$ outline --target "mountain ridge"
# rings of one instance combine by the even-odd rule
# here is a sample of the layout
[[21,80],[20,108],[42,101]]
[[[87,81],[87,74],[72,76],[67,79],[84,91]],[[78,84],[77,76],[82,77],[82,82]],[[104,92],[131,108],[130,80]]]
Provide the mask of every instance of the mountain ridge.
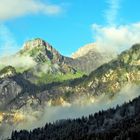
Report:
[[[39,94],[35,95],[32,95],[37,99],[38,99],[42,101],[42,105],[46,102],[51,102],[51,105],[62,105],[62,100],[68,103],[72,103],[72,102],[74,98],[78,98],[84,96],[85,98],[87,97],[92,99],[104,94],[108,96],[109,98],[113,98],[119,91],[128,84],[132,83],[133,84],[140,84],[140,66],[138,65],[134,65],[132,66],[133,63],[135,63],[139,62],[140,56],[139,52],[140,46],[140,45],[134,45],[132,48],[127,51],[126,51],[119,55],[117,59],[113,60],[106,64],[105,64],[98,68],[94,71],[88,76],[84,76],[81,78],[73,80],[69,80],[60,84],[43,91],[37,93]],[[15,107],[14,102],[11,104],[8,106],[14,109]],[[17,104],[17,106],[21,106],[20,105],[20,103],[24,104],[25,100],[24,101]],[[128,55],[130,59],[130,61],[128,58],[126,62],[126,59]],[[23,96],[24,97],[22,94],[21,97],[18,97],[17,100]],[[52,96],[53,93],[53,98]]]

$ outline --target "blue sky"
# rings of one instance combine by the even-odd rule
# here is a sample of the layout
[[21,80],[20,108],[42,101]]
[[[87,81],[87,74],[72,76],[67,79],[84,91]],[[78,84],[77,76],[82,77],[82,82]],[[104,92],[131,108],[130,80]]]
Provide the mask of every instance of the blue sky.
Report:
[[[1,41],[0,46],[0,50],[9,49],[4,47],[5,41],[10,38],[10,42],[9,44],[13,46],[15,51],[22,47],[22,45],[26,40],[38,37],[43,38],[51,44],[60,52],[64,55],[70,55],[82,46],[88,43],[96,41],[97,37],[96,32],[102,32],[103,27],[109,28],[113,27],[118,30],[118,26],[122,25],[129,30],[125,25],[130,25],[135,23],[139,23],[140,19],[139,15],[140,11],[139,7],[140,5],[140,0],[49,0],[6,0],[1,0],[0,7],[0,32],[3,32],[3,27],[6,31],[6,37],[2,37],[5,33],[1,33],[0,40]],[[92,24],[100,26],[100,31],[95,31]],[[34,8],[32,5],[36,4],[37,1],[39,6]],[[20,11],[20,7],[22,5],[23,11]],[[51,6],[49,10],[47,6]],[[22,3],[19,5],[19,1]],[[32,1],[29,4],[27,2]],[[7,8],[7,2],[9,6]],[[27,4],[29,8],[27,8]],[[125,29],[121,29],[121,31]],[[32,10],[30,9],[35,8]],[[13,12],[13,14],[10,13]],[[120,32],[120,26],[119,29]]]

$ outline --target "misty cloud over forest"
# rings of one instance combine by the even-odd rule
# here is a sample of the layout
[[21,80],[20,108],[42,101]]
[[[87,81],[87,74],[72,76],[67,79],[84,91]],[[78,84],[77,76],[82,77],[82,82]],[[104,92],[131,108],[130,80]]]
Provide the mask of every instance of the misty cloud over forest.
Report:
[[32,130],[33,128],[40,127],[44,126],[47,122],[55,122],[56,120],[73,118],[77,118],[83,116],[87,116],[90,114],[94,114],[94,113],[99,111],[100,110],[105,110],[109,108],[116,107],[116,105],[121,105],[125,102],[128,102],[136,97],[137,97],[140,95],[139,90],[140,92],[140,87],[138,86],[129,84],[125,87],[118,93],[116,95],[114,98],[115,99],[108,99],[108,97],[104,95],[100,96],[99,98],[95,99],[94,103],[84,104],[78,104],[76,100],[71,106],[62,106],[50,107],[46,106],[44,111],[42,113],[41,111],[35,112],[27,109],[26,112],[23,113],[26,114],[26,122],[24,122],[24,121],[18,124],[16,124],[12,126],[9,124],[2,124],[0,128],[0,133],[1,137],[4,136],[10,135],[13,129],[14,130],[19,130],[23,129]]

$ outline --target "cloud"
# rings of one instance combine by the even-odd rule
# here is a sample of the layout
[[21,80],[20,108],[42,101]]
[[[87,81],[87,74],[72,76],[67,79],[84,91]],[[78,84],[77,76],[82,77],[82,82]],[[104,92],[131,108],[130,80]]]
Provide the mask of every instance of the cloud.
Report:
[[117,53],[119,53],[131,47],[133,44],[140,43],[140,38],[139,40],[140,32],[140,22],[128,24],[120,25],[117,24],[119,11],[121,7],[121,4],[122,0],[106,0],[106,1],[108,5],[108,9],[105,10],[104,15],[107,22],[107,24],[106,26],[102,26],[95,23],[96,24],[92,24],[92,29],[94,36],[95,37],[93,37],[96,43],[97,48],[100,48],[100,50],[107,51],[105,50],[111,51]]
[[[1,24],[0,25],[0,69],[1,69],[6,66],[10,65],[17,68],[21,68],[22,67],[27,69],[35,65],[36,64],[34,60],[32,60],[34,59],[28,56],[20,56],[15,53],[22,47],[19,45],[18,45],[14,36],[11,32],[5,25]],[[12,55],[15,54],[17,55]]]
[[130,24],[129,25],[111,26],[102,26],[95,24],[92,25],[92,28],[96,44],[98,47],[106,50],[106,49],[115,51],[120,52],[124,50],[129,48],[130,47],[134,44],[136,43],[140,43],[140,22],[136,23]]
[[0,54],[1,56],[6,55],[8,55],[16,52],[17,48],[19,48],[19,47],[16,41],[15,40],[15,39],[13,35],[8,28],[4,25],[0,24]]
[[10,65],[11,66],[15,67],[16,69],[23,68],[21,69],[26,70],[36,65],[36,62],[33,60],[34,59],[29,56],[25,56],[13,55],[15,56],[10,55],[12,56],[7,56],[0,59],[0,69],[4,68],[5,67]]
[[[96,99],[94,99],[94,102],[89,101],[87,100],[86,103],[85,105],[85,102],[83,100],[86,100],[86,98],[85,97],[80,99],[78,102],[76,98],[76,105],[75,102],[70,106],[66,106],[62,107],[63,106],[51,107],[46,107],[44,115],[42,115],[42,119],[41,120],[40,119],[38,125],[40,126],[46,122],[53,122],[57,120],[71,118],[77,118],[82,116],[86,116],[90,114],[93,114],[99,111],[100,110],[107,110],[105,109],[116,107],[116,105],[121,105],[125,102],[130,102],[128,101],[132,100],[140,95],[139,91],[140,89],[140,87],[132,84],[129,84],[122,88],[120,92],[116,94],[116,96],[111,100],[106,96],[104,94],[99,97]],[[82,100],[83,102],[83,104],[81,104],[81,102]],[[41,125],[39,125],[40,122]],[[33,127],[34,126],[30,127],[33,128]],[[87,102],[88,101],[88,104]],[[36,125],[35,126],[36,128]]]
[[60,13],[61,11],[62,10],[60,5],[49,4],[47,3],[43,3],[42,0],[1,0],[0,3],[0,20],[2,21],[17,17],[23,16],[29,14],[33,14],[42,13],[48,15],[55,15]]
[[118,12],[120,8],[120,4],[121,0],[107,0],[108,8],[105,12],[104,15],[105,13],[105,17],[106,19],[108,24],[111,25],[115,24],[116,22],[116,17],[117,19]]

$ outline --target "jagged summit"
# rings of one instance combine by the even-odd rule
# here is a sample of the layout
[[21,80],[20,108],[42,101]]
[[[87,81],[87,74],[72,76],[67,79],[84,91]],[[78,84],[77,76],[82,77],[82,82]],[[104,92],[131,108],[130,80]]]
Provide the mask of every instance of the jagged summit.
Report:
[[24,50],[28,50],[36,48],[39,48],[40,46],[40,48],[44,46],[46,47],[46,49],[53,52],[56,51],[49,43],[44,40],[40,38],[34,38],[36,39],[29,40],[25,42],[23,46]]
[[53,61],[54,62],[61,62],[63,58],[63,56],[47,42],[44,40],[40,38],[36,38],[31,40],[30,40],[24,43],[23,48],[20,52],[20,54],[24,55],[28,55],[32,57],[33,57],[36,62],[45,62],[49,60]]
[[30,48],[41,46],[45,46],[46,44],[46,43],[43,39],[39,38],[37,38],[35,39],[26,41],[23,46],[25,50],[32,49]]

